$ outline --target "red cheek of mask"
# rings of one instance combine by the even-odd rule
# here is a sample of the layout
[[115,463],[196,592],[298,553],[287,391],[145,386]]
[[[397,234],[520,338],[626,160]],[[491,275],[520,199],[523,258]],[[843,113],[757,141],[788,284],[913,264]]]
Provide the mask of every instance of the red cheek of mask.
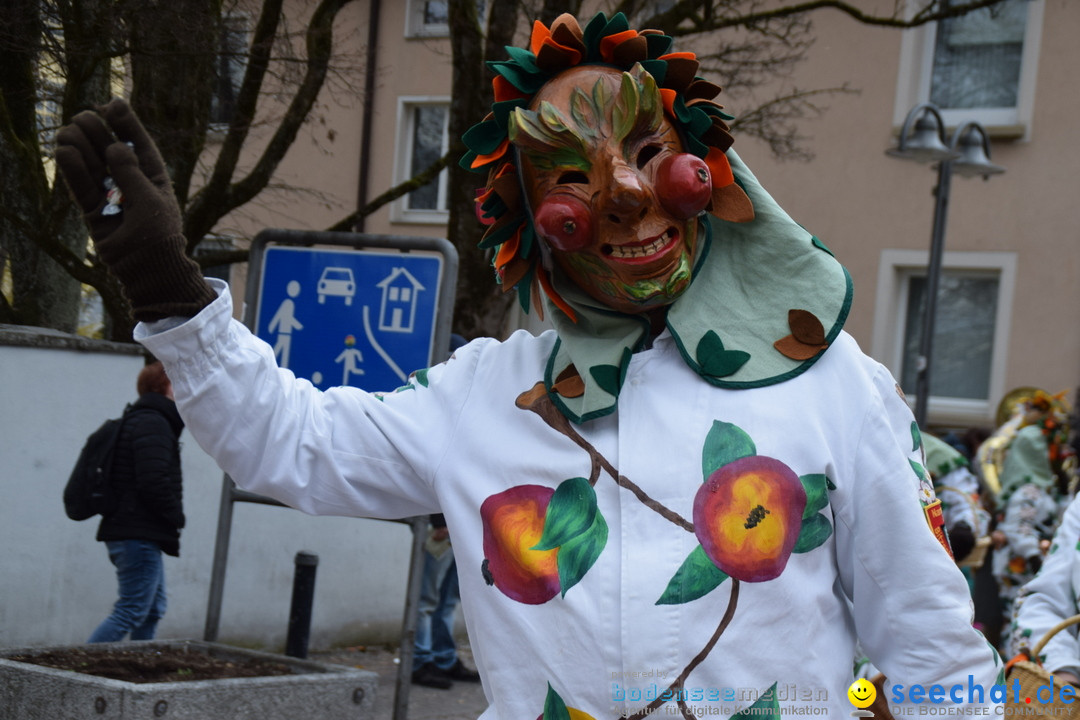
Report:
[[697,216],[708,206],[712,193],[711,177],[707,166],[703,160],[689,153],[681,153],[665,158],[657,171],[656,192],[662,206],[673,217],[684,220]]
[[588,207],[581,201],[573,197],[561,196],[544,200],[534,214],[535,226],[539,234],[552,248],[566,252],[579,251],[588,245],[591,239],[591,214]]

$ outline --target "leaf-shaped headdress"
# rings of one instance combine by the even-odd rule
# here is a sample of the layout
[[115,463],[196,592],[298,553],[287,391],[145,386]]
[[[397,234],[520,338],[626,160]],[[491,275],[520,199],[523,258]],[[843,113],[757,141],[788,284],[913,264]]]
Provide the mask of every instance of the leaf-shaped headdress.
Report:
[[509,60],[488,62],[493,72],[494,102],[487,118],[464,133],[463,140],[469,149],[460,162],[466,169],[487,173],[487,182],[477,195],[477,216],[488,228],[479,246],[483,248],[497,248],[493,262],[497,280],[506,291],[516,287],[523,310],[535,306],[542,317],[541,288],[554,304],[573,319],[576,313],[558,294],[542,262],[538,239],[519,182],[515,155],[509,142],[510,118],[517,108],[528,108],[534,95],[550,80],[568,68],[599,63],[629,72],[639,65],[656,81],[668,121],[680,132],[686,151],[706,161],[714,185],[710,213],[729,221],[749,220],[754,215],[749,199],[736,182],[725,153],[733,142],[727,122],[733,119],[714,100],[721,88],[697,75],[699,64],[693,52],[671,52],[672,38],[657,30],[630,30],[626,16],[619,12],[609,20],[604,13],[596,14],[583,30],[571,14],[560,15],[549,28],[539,21],[534,23],[528,49],[508,46]]

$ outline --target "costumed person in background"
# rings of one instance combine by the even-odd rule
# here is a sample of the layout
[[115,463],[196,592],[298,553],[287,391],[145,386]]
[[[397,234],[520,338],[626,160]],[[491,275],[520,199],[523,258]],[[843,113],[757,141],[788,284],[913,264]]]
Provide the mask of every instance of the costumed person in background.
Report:
[[[310,513],[392,518],[443,512],[453,541],[470,644],[491,705],[483,718],[643,718],[660,709],[686,717],[707,714],[805,712],[846,716],[856,638],[895,684],[991,685],[1001,679],[1001,659],[972,626],[965,578],[927,523],[940,507],[924,495],[920,434],[892,376],[841,330],[852,300],[849,276],[825,246],[785,213],[732,150],[726,116],[692,53],[671,52],[671,38],[598,13],[583,29],[569,14],[533,27],[530,43],[495,64],[493,112],[467,133],[465,165],[487,176],[478,202],[498,280],[531,310],[548,313],[554,330],[473,341],[396,392],[369,394],[350,386],[321,391],[276,365],[272,349],[235,320],[225,283],[203,279],[184,253],[178,213],[157,149],[123,101],[78,116],[58,136],[57,161],[83,209],[99,252],[126,288],[139,323],[135,337],[166,362],[191,433],[240,486]],[[121,212],[104,217],[106,175],[122,189]]]
[[[1009,655],[1025,654],[1030,657],[1030,653],[1049,631],[1062,622],[1080,613],[1078,602],[1080,595],[1080,500],[1074,499],[1068,506],[1039,571],[1021,590],[1016,599],[1007,648]],[[1057,679],[1080,687],[1080,643],[1075,625],[1057,632],[1047,642],[1040,652],[1040,664]]]
[[998,521],[991,535],[994,546],[993,572],[998,585],[1003,627],[1011,624],[1014,602],[1022,586],[1032,579],[1039,570],[1064,511],[1076,491],[1076,457],[1068,443],[1068,414],[1061,395],[1051,396],[1042,391],[1018,404],[1017,414],[1021,422],[1005,448],[999,476],[1001,488],[997,498]]
[[[982,507],[981,499],[982,494],[979,479],[971,470],[969,461],[959,450],[934,435],[923,433],[926,467],[932,479],[936,496],[942,500],[945,524],[955,559],[965,570],[972,565],[971,553],[975,551],[978,540],[989,535],[990,514]],[[984,553],[986,548],[980,548],[977,552]],[[969,584],[972,578],[968,574]]]
[[119,595],[112,612],[90,636],[88,643],[121,641],[130,635],[130,640],[146,640],[155,638],[157,624],[164,615],[167,603],[163,555],[178,556],[180,531],[186,523],[182,508],[182,478],[178,439],[184,426],[173,399],[172,385],[161,362],[154,362],[142,368],[137,379],[138,400],[125,412],[123,424],[114,449],[110,483],[119,500],[115,511],[102,518],[96,540],[105,542],[110,559],[116,570]]

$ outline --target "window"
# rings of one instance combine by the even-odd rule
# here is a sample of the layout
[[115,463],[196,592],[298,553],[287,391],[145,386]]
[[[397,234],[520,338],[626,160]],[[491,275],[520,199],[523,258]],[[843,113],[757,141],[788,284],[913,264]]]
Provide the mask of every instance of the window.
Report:
[[[449,3],[445,0],[409,0],[406,18],[406,37],[445,37],[449,35],[449,18],[448,7]],[[478,18],[484,19],[487,4],[484,0],[476,0]]]
[[219,50],[216,65],[215,89],[211,99],[210,122],[216,124],[229,124],[235,115],[237,98],[246,68],[248,37],[246,16],[229,15],[222,18],[219,42]]
[[[928,415],[933,423],[977,424],[992,421],[996,401],[1003,393],[1008,328],[1010,322],[1016,259],[1014,253],[964,252],[945,252],[936,311],[930,369],[930,393]],[[928,252],[884,250],[879,273],[872,354],[887,365],[913,404],[920,341],[924,319]]]
[[[448,125],[449,109],[448,98],[401,98],[399,102],[399,116],[397,146],[398,150],[395,183],[401,183],[423,171],[444,155],[448,148]],[[444,169],[436,180],[407,194],[395,204],[391,220],[407,222],[445,223],[448,219],[446,203],[446,183],[447,173]]]
[[946,125],[955,126],[966,120],[977,120],[997,136],[1019,136],[1025,134],[1031,121],[1035,76],[1044,0],[1007,0],[1003,3],[912,30],[904,34],[895,121],[899,125],[910,108],[921,102],[933,102],[942,109]]

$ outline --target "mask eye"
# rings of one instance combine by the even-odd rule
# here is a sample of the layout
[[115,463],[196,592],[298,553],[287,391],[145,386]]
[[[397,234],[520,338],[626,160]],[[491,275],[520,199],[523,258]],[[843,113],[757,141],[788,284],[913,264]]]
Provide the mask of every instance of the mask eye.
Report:
[[558,184],[588,184],[589,180],[585,173],[578,171],[569,171],[559,175]]
[[660,153],[661,147],[657,145],[647,145],[640,150],[637,157],[636,164],[639,170],[643,169],[649,162]]

